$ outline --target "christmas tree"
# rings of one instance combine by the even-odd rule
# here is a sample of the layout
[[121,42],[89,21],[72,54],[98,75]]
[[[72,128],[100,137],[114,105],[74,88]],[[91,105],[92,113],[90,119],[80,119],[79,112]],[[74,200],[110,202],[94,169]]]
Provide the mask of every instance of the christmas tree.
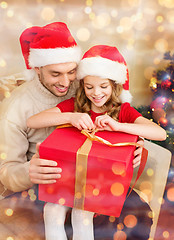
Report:
[[166,66],[153,72],[150,82],[149,86],[153,93],[152,101],[149,106],[140,106],[137,110],[145,117],[155,122],[165,129],[167,133],[167,137],[165,141],[154,141],[155,143],[160,145],[166,148],[172,152],[172,157],[171,164],[168,176],[168,183],[166,189],[172,183],[173,185],[174,179],[174,53],[173,55],[169,52],[164,53],[164,61],[166,62]]
[[168,149],[174,153],[174,53],[172,56],[171,52],[166,52],[164,55],[164,60],[167,62],[167,66],[165,68],[154,71],[152,76],[150,80],[150,85],[149,85],[154,94],[150,106],[140,107],[139,106],[138,111],[142,113],[143,116],[155,122],[165,129],[167,133],[167,137],[166,141],[160,142],[155,142],[158,144]]

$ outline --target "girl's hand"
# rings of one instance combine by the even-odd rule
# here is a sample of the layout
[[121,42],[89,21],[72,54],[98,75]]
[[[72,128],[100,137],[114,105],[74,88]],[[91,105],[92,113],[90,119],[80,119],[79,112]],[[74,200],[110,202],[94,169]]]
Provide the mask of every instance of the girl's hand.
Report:
[[95,122],[96,128],[109,131],[119,131],[120,129],[120,124],[122,124],[118,122],[114,120],[114,119],[107,115],[103,115],[96,117],[96,118]]
[[86,113],[79,113],[75,112],[77,113],[72,113],[70,117],[70,122],[72,125],[80,130],[85,129],[90,129],[88,130],[94,129],[94,125],[92,120],[88,114]]

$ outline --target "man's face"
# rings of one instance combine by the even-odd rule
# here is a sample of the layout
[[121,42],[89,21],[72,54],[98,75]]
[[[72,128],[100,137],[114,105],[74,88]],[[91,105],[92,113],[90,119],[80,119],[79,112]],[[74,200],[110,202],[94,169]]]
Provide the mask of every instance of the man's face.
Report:
[[39,79],[42,84],[52,93],[56,96],[60,97],[66,95],[72,82],[75,80],[76,76],[76,72],[77,64],[74,62],[70,63],[63,63],[47,65],[39,68],[35,68],[36,71],[39,76]]

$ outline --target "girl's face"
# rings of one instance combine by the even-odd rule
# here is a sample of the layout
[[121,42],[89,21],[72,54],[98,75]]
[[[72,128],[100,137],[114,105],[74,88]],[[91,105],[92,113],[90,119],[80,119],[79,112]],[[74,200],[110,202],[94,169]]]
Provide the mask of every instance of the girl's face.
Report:
[[91,110],[98,113],[103,112],[104,109],[103,108],[104,104],[108,101],[111,96],[112,91],[112,87],[109,79],[105,79],[95,76],[86,76],[84,79],[84,88],[86,96],[91,102]]

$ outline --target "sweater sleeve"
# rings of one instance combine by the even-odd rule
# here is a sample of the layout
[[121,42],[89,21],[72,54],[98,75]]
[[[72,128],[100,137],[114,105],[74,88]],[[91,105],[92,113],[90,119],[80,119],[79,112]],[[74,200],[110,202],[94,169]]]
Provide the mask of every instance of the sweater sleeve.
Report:
[[29,188],[33,185],[30,180],[29,177],[29,162],[27,162],[27,160],[26,153],[28,149],[28,142],[27,137],[25,132],[12,122],[11,122],[7,119],[1,119],[0,122],[0,133],[1,131],[0,138],[1,153],[0,172],[0,179],[5,188],[6,188],[14,192],[17,192],[25,190]]
[[119,116],[119,122],[126,123],[134,123],[134,122],[138,117],[142,116],[135,108],[131,107],[129,103],[125,102],[127,103],[123,103],[121,106],[121,108]]

